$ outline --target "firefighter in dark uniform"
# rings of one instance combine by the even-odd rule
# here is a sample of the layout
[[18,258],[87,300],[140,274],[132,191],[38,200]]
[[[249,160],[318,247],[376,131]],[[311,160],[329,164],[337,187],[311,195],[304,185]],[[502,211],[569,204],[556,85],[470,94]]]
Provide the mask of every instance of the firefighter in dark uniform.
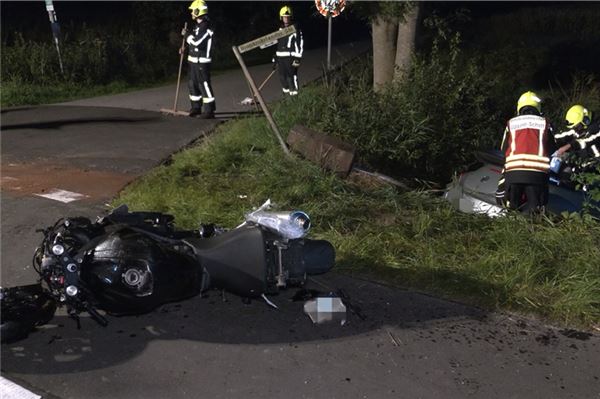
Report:
[[[289,35],[278,40],[276,54],[274,59],[275,65],[279,70],[279,75],[283,93],[292,96],[297,95],[299,88],[297,72],[303,53],[303,38],[302,33],[296,25],[296,32]],[[292,11],[289,6],[285,6],[280,9],[279,15],[281,24],[281,29],[292,25]]]
[[573,172],[581,172],[590,170],[594,170],[596,166],[600,164],[600,124],[597,120],[592,120],[592,114],[588,109],[581,105],[573,105],[567,112],[565,116],[565,124],[568,130],[555,135],[556,144],[561,147],[556,151],[555,155],[559,157],[568,152],[572,153],[575,159],[575,163]]
[[191,103],[190,116],[206,119],[214,118],[214,113],[216,109],[216,105],[210,78],[211,55],[213,32],[209,27],[208,8],[204,0],[194,0],[189,7],[193,19],[195,24],[186,39],[188,46],[188,71],[189,79],[188,83],[189,89],[189,96]]
[[[512,209],[525,209],[531,212],[542,211],[548,200],[548,189],[550,160],[549,156],[555,149],[554,138],[550,124],[541,114],[541,100],[535,93],[528,91],[519,98],[517,106],[517,116],[508,121],[505,129],[501,148],[505,156],[505,162],[503,174],[499,183],[498,193],[504,191],[505,204]],[[522,202],[524,194],[526,198],[526,203]]]

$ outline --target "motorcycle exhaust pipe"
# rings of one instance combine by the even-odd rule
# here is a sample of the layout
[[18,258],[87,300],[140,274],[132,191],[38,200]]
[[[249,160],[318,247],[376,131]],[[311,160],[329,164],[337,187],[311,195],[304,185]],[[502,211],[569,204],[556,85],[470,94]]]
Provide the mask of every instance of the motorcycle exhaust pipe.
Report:
[[309,217],[306,213],[301,211],[281,212],[271,212],[259,210],[246,215],[246,222],[250,222],[264,227],[277,233],[287,239],[296,239],[301,238],[307,234],[311,226],[311,222]]

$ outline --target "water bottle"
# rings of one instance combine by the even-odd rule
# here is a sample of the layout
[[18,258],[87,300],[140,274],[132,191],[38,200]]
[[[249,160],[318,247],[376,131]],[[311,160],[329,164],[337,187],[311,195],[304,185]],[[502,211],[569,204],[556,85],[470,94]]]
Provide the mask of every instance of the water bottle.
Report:
[[556,156],[552,156],[550,163],[550,169],[553,173],[558,174],[561,168],[562,163],[562,159],[560,157]]

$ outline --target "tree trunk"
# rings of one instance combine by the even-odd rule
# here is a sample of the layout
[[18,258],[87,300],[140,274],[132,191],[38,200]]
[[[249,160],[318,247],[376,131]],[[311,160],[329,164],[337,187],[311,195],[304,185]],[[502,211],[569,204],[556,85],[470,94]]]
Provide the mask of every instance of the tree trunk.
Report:
[[397,34],[397,44],[395,58],[394,80],[401,79],[405,73],[409,70],[412,56],[415,49],[416,35],[419,17],[420,8],[420,2],[415,2],[413,6],[404,16],[404,21],[399,22]]
[[384,86],[392,81],[394,74],[394,65],[396,50],[396,43],[398,32],[398,21],[393,19],[386,18],[379,16],[372,22],[373,42],[373,87],[376,92],[382,90]]

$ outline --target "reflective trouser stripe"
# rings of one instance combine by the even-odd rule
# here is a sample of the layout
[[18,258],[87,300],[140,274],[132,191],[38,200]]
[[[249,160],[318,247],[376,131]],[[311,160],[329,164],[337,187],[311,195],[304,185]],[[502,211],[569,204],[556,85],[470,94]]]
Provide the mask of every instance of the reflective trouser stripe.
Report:
[[198,101],[202,100],[202,96],[195,96],[190,94],[189,97],[191,101]]
[[204,102],[210,102],[214,101],[214,98],[208,84],[209,83],[205,81],[203,84],[206,91],[207,96],[206,97],[204,100]]

